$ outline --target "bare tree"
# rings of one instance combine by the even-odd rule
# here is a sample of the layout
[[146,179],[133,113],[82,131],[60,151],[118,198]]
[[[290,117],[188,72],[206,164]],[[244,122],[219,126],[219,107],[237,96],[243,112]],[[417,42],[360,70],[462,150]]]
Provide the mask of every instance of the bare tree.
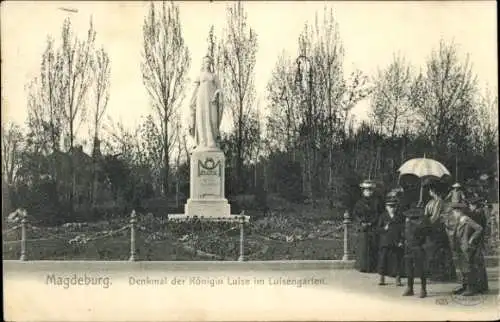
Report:
[[444,151],[453,146],[461,145],[460,141],[464,135],[459,132],[467,128],[469,117],[473,115],[472,110],[474,100],[477,90],[477,82],[472,70],[468,57],[464,62],[459,61],[457,49],[454,43],[448,44],[441,40],[438,50],[433,52],[428,60],[426,73],[417,77],[412,89],[412,103],[415,107],[419,117],[420,126],[423,135],[428,136],[437,151]]
[[[49,37],[47,41],[47,46],[42,58],[40,69],[40,75],[32,80],[27,86],[28,94],[28,124],[30,131],[27,136],[27,142],[32,152],[50,155],[51,163],[51,176],[55,183],[59,182],[59,152],[61,148],[61,139],[67,143],[66,149],[72,152],[78,127],[84,119],[86,106],[87,92],[93,81],[93,74],[91,68],[91,62],[94,51],[95,33],[91,19],[86,40],[81,40],[73,34],[70,18],[68,18],[63,22],[61,37],[61,47],[55,49],[53,40]],[[70,170],[69,177],[71,182],[69,192],[70,210],[73,210],[73,198],[75,191],[75,171],[73,163],[73,158],[69,158],[70,162]]]
[[110,117],[108,116],[106,124],[103,124],[103,129],[107,135],[106,146],[109,155],[118,155],[130,165],[136,165],[140,163],[138,159],[138,151],[143,151],[142,146],[140,146],[141,131],[140,127],[132,130],[125,127],[122,122],[115,121]]
[[296,145],[298,140],[299,126],[302,121],[298,118],[302,115],[298,110],[298,105],[299,101],[297,88],[295,85],[295,78],[296,72],[295,67],[290,58],[284,52],[279,56],[270,80],[267,85],[267,98],[269,102],[270,115],[267,120],[266,131],[273,135],[268,135],[269,142],[272,147],[278,150],[291,152],[294,160],[295,158]]
[[390,65],[381,71],[380,68],[373,82],[374,84],[371,99],[372,111],[371,115],[375,123],[381,127],[382,132],[387,134],[391,137],[402,132],[408,125],[408,119],[411,114],[411,107],[410,100],[411,96],[412,76],[409,65],[403,57],[399,55],[395,55]]
[[[155,120],[154,116],[150,114],[146,116],[144,120],[139,126],[138,131],[136,158],[136,162],[138,165],[147,167],[151,172],[153,180],[152,181],[153,187],[162,194],[164,190],[164,179],[163,175],[164,167],[164,151],[161,147],[163,146],[163,135],[160,127]],[[174,136],[177,131],[170,131],[169,141],[172,147],[174,143]],[[173,119],[169,120],[172,124]]]
[[94,102],[92,112],[92,124],[91,124],[94,140],[98,140],[102,122],[102,119],[106,111],[107,105],[109,98],[109,93],[110,85],[109,80],[111,68],[109,56],[105,50],[102,48],[95,52],[95,56],[92,63],[92,68],[94,75],[93,97]]
[[1,134],[2,158],[2,177],[9,186],[12,185],[16,182],[16,175],[21,163],[21,153],[23,150],[24,137],[21,128],[17,124],[10,122],[4,126],[2,123]]
[[92,161],[93,159],[92,172],[93,179],[92,182],[92,192],[91,196],[92,204],[95,205],[97,190],[97,163],[101,153],[100,140],[100,134],[102,119],[106,110],[109,96],[110,59],[105,50],[102,48],[95,52],[95,56],[92,62],[92,69],[94,74],[95,80],[93,88],[93,96],[94,102],[92,112],[92,120],[91,129],[93,136],[93,146]]
[[484,93],[480,96],[476,105],[477,107],[477,122],[473,123],[475,138],[474,147],[477,152],[483,154],[491,153],[498,149],[498,96],[494,96],[489,89],[486,89]]
[[[43,54],[40,69],[40,74],[29,82],[26,87],[27,92],[28,124],[29,131],[28,136],[28,145],[35,154],[39,153],[48,154],[53,153],[60,150],[60,143],[64,128],[64,124],[62,115],[64,107],[64,98],[65,90],[63,82],[63,62],[61,53],[56,51],[53,39],[48,36],[46,49]],[[52,175],[56,175],[54,166]]]
[[259,158],[262,156],[263,150],[264,141],[262,135],[262,126],[261,109],[260,100],[258,100],[254,113],[252,113],[251,118],[246,121],[247,124],[250,123],[250,126],[246,126],[245,141],[249,143],[250,147],[246,152],[247,156],[245,158],[253,167],[254,173],[253,180],[253,184],[254,188],[257,188],[257,170],[259,162]]
[[[231,114],[234,129],[235,159],[235,170],[234,177],[235,188],[239,189],[243,167],[245,143],[245,120],[249,117],[255,98],[254,75],[254,70],[256,61],[257,43],[257,36],[254,30],[248,25],[246,12],[241,1],[235,3],[227,8],[227,17],[225,30],[218,49],[223,68],[220,76],[221,82],[225,92],[224,98],[226,106]],[[215,58],[216,64],[219,59]]]
[[190,63],[190,55],[187,47],[184,42],[180,23],[178,6],[171,2],[167,5],[164,1],[159,9],[152,1],[150,8],[143,25],[143,61],[141,65],[144,84],[148,92],[156,117],[159,121],[159,128],[161,129],[164,173],[163,178],[163,193],[167,195],[169,184],[169,157],[170,151],[173,146],[176,128],[172,122],[184,97],[185,84]]
[[177,120],[176,125],[177,128],[176,133],[178,133],[176,140],[176,161],[175,159],[176,171],[175,192],[176,207],[179,207],[180,203],[180,192],[181,168],[182,154],[186,150],[182,148],[186,146],[187,137],[187,133],[181,133],[182,129],[180,120]]
[[70,211],[74,211],[74,198],[76,186],[76,179],[74,161],[74,150],[76,135],[80,125],[85,120],[87,97],[88,90],[92,85],[94,78],[94,74],[92,70],[92,60],[94,53],[95,32],[91,18],[86,40],[81,40],[73,34],[70,18],[68,18],[63,22],[62,35],[62,45],[60,50],[60,54],[62,61],[62,81],[64,102],[63,115],[65,126],[67,143],[69,143],[68,149],[71,153],[69,170],[70,168],[71,187],[69,193]]
[[[336,169],[341,171],[342,166],[333,162],[335,150],[341,147],[344,140],[350,112],[355,105],[369,94],[366,77],[358,69],[349,76],[345,75],[343,62],[344,50],[340,37],[337,23],[331,10],[324,8],[322,19],[317,13],[314,25],[307,24],[299,37],[299,58],[305,58],[307,64],[302,72],[300,68],[302,64],[298,66],[303,87],[307,88],[307,91],[302,91],[304,103],[300,109],[302,116],[301,133],[304,150],[304,193],[314,202],[313,189],[312,185],[315,178],[319,181],[323,178],[328,178],[328,190],[332,189],[334,173]],[[327,168],[328,176],[319,175],[320,153],[328,155]],[[298,63],[304,62],[298,59]],[[308,76],[305,80],[304,74]]]
[[214,31],[214,27],[213,24],[210,28],[209,33],[207,39],[207,55],[212,58],[212,61],[214,65],[214,70],[219,72],[222,68],[221,64],[223,63],[223,53],[221,53],[222,49],[220,46],[221,44],[219,43]]

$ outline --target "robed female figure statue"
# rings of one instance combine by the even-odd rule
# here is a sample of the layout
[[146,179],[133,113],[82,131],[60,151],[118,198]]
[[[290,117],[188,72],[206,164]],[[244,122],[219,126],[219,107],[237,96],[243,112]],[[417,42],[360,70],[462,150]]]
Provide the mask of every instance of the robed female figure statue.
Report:
[[192,121],[190,132],[194,137],[196,144],[196,149],[218,148],[218,143],[220,136],[219,129],[223,114],[222,99],[222,94],[219,81],[213,70],[212,59],[208,56],[203,57],[203,63],[200,75],[195,81],[195,86],[190,105]]

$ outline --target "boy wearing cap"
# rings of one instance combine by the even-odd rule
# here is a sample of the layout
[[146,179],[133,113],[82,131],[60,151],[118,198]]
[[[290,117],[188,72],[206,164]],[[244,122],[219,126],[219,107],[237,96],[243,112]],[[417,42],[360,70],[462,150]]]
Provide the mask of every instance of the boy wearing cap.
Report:
[[387,275],[396,277],[396,286],[402,286],[400,279],[403,254],[403,220],[398,208],[399,202],[397,197],[397,193],[393,191],[387,195],[385,206],[385,210],[381,215],[378,222],[379,240],[379,249],[378,272],[380,276],[379,285],[386,285],[385,280],[385,276]]
[[420,277],[421,285],[420,298],[424,298],[427,296],[426,283],[427,285],[426,259],[424,245],[426,241],[426,237],[431,234],[431,228],[429,219],[423,214],[422,210],[417,208],[418,209],[412,209],[405,212],[405,221],[404,234],[405,238],[404,247],[405,270],[408,280],[407,287],[402,296],[410,296],[414,295],[414,277]]
[[383,210],[381,209],[382,205],[374,194],[376,185],[372,180],[365,180],[361,185],[363,197],[355,204],[353,211],[353,217],[358,221],[360,226],[358,235],[356,251],[356,269],[360,271],[369,273],[376,272],[377,268],[378,254],[378,236],[376,227],[378,221],[379,215]]
[[466,205],[461,203],[451,203],[447,214],[444,218],[444,222],[450,239],[450,244],[455,255],[456,264],[462,276],[462,287],[454,291],[453,293],[465,296],[470,296],[476,294],[477,277],[474,273],[474,256],[479,248],[477,244],[483,231],[482,227],[464,213]]

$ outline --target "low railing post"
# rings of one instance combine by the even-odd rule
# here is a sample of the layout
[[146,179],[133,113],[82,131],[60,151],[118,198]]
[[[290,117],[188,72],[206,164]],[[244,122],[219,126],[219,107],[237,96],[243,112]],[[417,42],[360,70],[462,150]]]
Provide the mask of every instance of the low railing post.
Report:
[[349,232],[351,224],[350,214],[347,210],[344,214],[343,227],[344,225],[344,253],[342,259],[343,261],[347,261],[351,260],[350,243],[350,236]]
[[135,227],[137,222],[135,209],[133,210],[130,217],[130,231],[131,235],[130,252],[130,256],[129,261],[135,261],[136,259],[136,246],[135,248],[136,240]]
[[240,232],[240,254],[238,260],[238,261],[243,262],[244,260],[244,227],[245,217],[243,216],[242,215],[239,222]]
[[25,261],[27,260],[26,249],[26,234],[27,216],[26,212],[24,209],[20,209],[22,210],[19,210],[21,217],[21,248],[20,261]]

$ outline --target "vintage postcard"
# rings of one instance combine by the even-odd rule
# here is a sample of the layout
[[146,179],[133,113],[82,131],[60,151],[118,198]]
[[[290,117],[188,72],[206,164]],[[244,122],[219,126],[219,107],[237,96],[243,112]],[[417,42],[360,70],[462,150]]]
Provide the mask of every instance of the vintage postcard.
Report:
[[239,1],[5,1],[1,3],[2,171],[2,218],[4,317],[5,321],[359,321],[499,320],[498,85],[496,2],[492,1]]

